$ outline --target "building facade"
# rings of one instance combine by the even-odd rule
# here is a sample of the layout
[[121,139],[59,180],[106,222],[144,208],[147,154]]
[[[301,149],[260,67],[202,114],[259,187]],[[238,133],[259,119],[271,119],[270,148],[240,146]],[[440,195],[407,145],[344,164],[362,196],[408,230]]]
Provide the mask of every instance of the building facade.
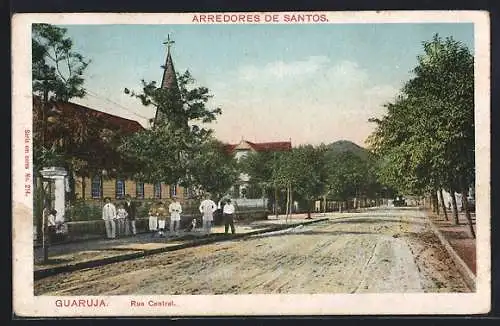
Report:
[[[271,152],[290,151],[292,147],[291,141],[271,142],[257,143],[242,139],[238,144],[230,144],[226,145],[226,150],[238,160],[244,159],[249,153],[258,152]],[[256,194],[249,194],[250,176],[244,173],[241,173],[238,183],[232,187],[231,191],[230,191],[232,198],[239,200],[239,205],[253,205],[255,200],[255,205],[262,203],[265,196],[262,192],[257,196]]]

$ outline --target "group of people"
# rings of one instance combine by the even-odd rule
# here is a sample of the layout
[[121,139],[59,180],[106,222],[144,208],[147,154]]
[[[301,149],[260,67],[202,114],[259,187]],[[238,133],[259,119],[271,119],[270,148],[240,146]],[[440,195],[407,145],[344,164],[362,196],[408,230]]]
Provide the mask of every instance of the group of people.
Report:
[[112,203],[109,197],[105,198],[105,203],[102,210],[102,219],[104,220],[105,224],[107,238],[112,239],[125,235],[127,226],[128,226],[132,236],[137,234],[135,221],[136,217],[136,205],[134,201],[132,201],[130,195],[126,195],[124,203],[120,203],[116,206]]
[[[148,213],[149,217],[149,229],[153,238],[157,234],[162,237],[166,237],[166,233],[165,226],[166,228],[167,211],[164,205],[161,201],[152,205]],[[180,227],[181,216],[182,210],[182,206],[174,196],[172,200],[168,207],[168,212],[170,216],[170,229],[169,227],[170,234],[178,235]]]
[[225,234],[228,234],[229,228],[230,226],[231,230],[231,234],[235,234],[234,217],[236,210],[234,204],[228,199],[224,200],[219,203],[219,208],[208,196],[200,203],[199,210],[202,214],[202,218],[203,228],[204,233],[209,234],[211,230],[212,225],[214,218],[214,213],[218,208],[221,209],[223,216],[223,220],[225,227]]
[[[113,239],[125,234],[127,224],[133,236],[137,234],[135,221],[137,212],[135,202],[131,200],[130,195],[126,195],[124,203],[120,203],[116,206],[112,203],[109,197],[105,198],[105,203],[102,210],[102,218],[105,223],[107,237]],[[169,234],[174,235],[178,235],[180,230],[182,207],[177,198],[173,197],[167,209],[162,201],[155,202],[148,211],[149,219],[149,230],[152,237],[158,236],[163,237],[167,236],[166,223],[168,218],[170,221]],[[231,233],[235,234],[234,217],[236,210],[230,199],[225,200],[218,205],[207,196],[199,205],[199,210],[202,215],[202,229],[205,234],[210,234],[214,218],[214,214],[219,207],[222,211],[226,235],[231,227]],[[194,231],[196,227],[196,219],[193,219],[190,229]]]
[[57,240],[58,236],[64,233],[64,229],[65,225],[61,222],[56,220],[57,212],[55,209],[50,208],[50,203],[47,202],[43,211],[44,223],[47,227],[47,240],[51,243]]

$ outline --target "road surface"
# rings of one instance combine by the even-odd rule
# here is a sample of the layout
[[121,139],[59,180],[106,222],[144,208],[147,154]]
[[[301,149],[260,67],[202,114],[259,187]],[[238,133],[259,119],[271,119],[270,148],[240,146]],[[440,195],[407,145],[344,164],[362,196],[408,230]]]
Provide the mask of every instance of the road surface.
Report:
[[280,294],[339,293],[392,293],[415,292],[470,292],[449,256],[429,227],[422,211],[407,209],[379,209],[296,228],[286,232],[281,232],[180,250],[76,272],[52,276],[35,282],[35,295],[117,295],[140,294]]

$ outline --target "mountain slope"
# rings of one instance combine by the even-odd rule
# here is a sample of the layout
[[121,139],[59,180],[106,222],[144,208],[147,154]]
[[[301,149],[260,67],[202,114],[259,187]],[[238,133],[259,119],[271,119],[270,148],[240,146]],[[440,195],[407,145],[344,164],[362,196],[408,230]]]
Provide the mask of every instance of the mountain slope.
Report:
[[337,154],[345,152],[350,152],[356,155],[364,160],[367,160],[371,155],[371,153],[366,149],[358,145],[353,142],[346,140],[339,140],[327,145],[328,150],[333,154]]

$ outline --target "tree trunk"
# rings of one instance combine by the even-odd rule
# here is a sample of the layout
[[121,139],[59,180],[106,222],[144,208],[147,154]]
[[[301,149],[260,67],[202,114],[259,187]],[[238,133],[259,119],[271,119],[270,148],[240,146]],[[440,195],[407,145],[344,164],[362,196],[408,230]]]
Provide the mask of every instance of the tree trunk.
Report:
[[467,195],[467,191],[464,189],[462,189],[462,205],[464,209],[465,213],[468,223],[470,230],[471,235],[474,239],[476,238],[476,234],[475,233],[472,219],[470,213],[468,205]]
[[278,210],[278,188],[279,187],[275,186],[275,190],[274,207],[276,219],[278,219],[279,215]]
[[307,219],[311,219],[311,214],[312,200],[310,200],[312,199],[308,200],[308,208],[307,215]]
[[288,184],[286,190],[286,207],[285,212],[286,216],[285,218],[287,224],[288,222],[289,213],[290,203],[290,184]]
[[85,196],[86,186],[85,181],[86,183],[85,176],[82,176],[82,199],[85,200]]
[[[439,217],[440,214],[440,205],[437,193],[437,190],[434,190],[433,195],[436,205],[436,212]],[[445,208],[443,207],[442,207],[443,209]]]
[[439,192],[439,198],[441,203],[441,207],[442,207],[445,219],[448,221],[447,209],[444,202],[443,191],[440,187]]
[[36,233],[38,241],[43,240],[43,216],[42,216],[45,203],[44,204],[45,197],[43,193],[44,191],[43,186],[43,182],[42,177],[38,176],[36,178],[36,187],[34,192],[35,196],[36,203],[35,208],[34,215],[35,213]]
[[326,215],[327,209],[327,200],[326,195],[323,196],[324,208],[324,212]]
[[48,229],[47,222],[45,214],[44,213],[42,218],[43,224],[42,240],[43,254],[43,262],[46,263],[48,262],[49,258],[49,248],[48,233]]
[[457,225],[459,224],[459,220],[457,204],[456,199],[455,192],[454,190],[450,190],[450,196],[451,194],[453,212],[454,220],[454,224]]

